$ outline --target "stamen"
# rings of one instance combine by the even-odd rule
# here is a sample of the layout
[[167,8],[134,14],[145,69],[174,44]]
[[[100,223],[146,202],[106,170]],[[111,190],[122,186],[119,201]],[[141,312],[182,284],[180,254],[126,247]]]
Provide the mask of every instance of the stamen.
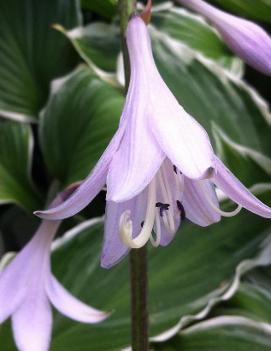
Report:
[[155,202],[156,204],[156,181],[154,177],[148,187],[147,206],[146,212],[145,219],[143,223],[143,226],[139,234],[133,239],[133,227],[132,222],[130,219],[130,214],[131,214],[129,210],[123,212],[120,218],[119,227],[119,233],[120,237],[124,244],[131,248],[139,248],[145,245],[149,239],[150,239],[155,219],[156,211]]
[[232,211],[224,211],[222,210],[213,203],[212,199],[211,199],[209,194],[207,193],[205,188],[203,184],[202,184],[200,180],[199,183],[203,192],[208,203],[212,208],[215,211],[222,216],[227,217],[232,217],[236,215],[241,211],[242,207],[241,205],[237,204],[238,205],[236,209]]
[[156,207],[160,208],[159,209],[160,216],[163,217],[163,214],[164,212],[169,210],[169,206],[171,205],[167,204],[166,204],[159,202],[157,204],[156,202]]
[[[158,173],[158,175],[159,183],[165,203],[172,204],[173,204],[173,201],[171,193],[169,190],[169,185],[166,178],[163,173],[163,166]],[[162,216],[164,224],[168,231],[174,233],[175,231],[174,215],[173,210],[173,206],[170,206],[168,210],[167,212],[166,210],[166,216]]]
[[158,247],[160,245],[161,239],[161,226],[159,214],[159,210],[157,208],[155,218],[156,233],[156,237],[154,240],[153,234],[151,234],[150,239],[151,243],[153,246],[154,247]]
[[182,204],[178,199],[176,202],[177,203],[177,207],[180,212],[181,218],[181,220],[185,220],[186,216],[185,210],[183,205]]
[[175,165],[173,165],[173,169],[175,174],[176,186],[178,190],[177,190],[180,196],[182,196],[184,191],[184,177],[182,173],[182,172],[179,171]]

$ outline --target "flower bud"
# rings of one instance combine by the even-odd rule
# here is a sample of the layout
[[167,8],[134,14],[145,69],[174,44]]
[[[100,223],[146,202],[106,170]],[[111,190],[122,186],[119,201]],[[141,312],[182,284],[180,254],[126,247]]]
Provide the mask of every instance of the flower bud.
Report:
[[271,37],[258,25],[252,22],[227,13],[216,8],[208,4],[201,0],[178,0],[179,3],[188,7],[206,17],[211,24],[218,30],[225,42],[233,52],[251,66],[264,74],[271,75]]

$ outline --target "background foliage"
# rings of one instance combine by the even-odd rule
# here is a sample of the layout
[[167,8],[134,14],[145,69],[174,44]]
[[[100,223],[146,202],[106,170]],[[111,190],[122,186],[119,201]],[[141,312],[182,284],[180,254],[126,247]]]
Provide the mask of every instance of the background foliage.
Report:
[[[124,100],[116,0],[68,0],[0,0],[0,203],[0,245],[1,255],[8,251],[17,251],[33,234],[39,221],[31,214],[34,209],[42,208],[57,191],[72,182],[84,178],[92,168],[116,129]],[[152,346],[154,350],[262,351],[271,350],[271,223],[244,210],[240,215],[231,219],[225,219],[209,228],[201,228],[187,222],[182,227],[173,243],[168,248],[150,249],[150,313]],[[179,101],[207,130],[218,154],[247,186],[252,187],[259,197],[271,205],[271,193],[271,117],[268,105],[270,101],[269,79],[247,67],[229,51],[215,30],[200,17],[167,1],[154,1],[155,6],[150,27],[155,58],[161,74]],[[100,194],[91,205],[78,216],[64,222],[60,230],[60,237],[53,247],[53,270],[66,287],[91,305],[114,312],[106,322],[96,326],[88,326],[76,323],[56,314],[51,351],[98,351],[118,350],[129,346],[129,285],[127,260],[109,271],[99,268],[99,254],[102,241],[104,204],[104,194]],[[230,11],[258,22],[268,30],[271,22],[271,0],[244,1],[240,0],[228,1],[212,0],[211,2]],[[1,351],[15,350],[8,322],[0,327]]]

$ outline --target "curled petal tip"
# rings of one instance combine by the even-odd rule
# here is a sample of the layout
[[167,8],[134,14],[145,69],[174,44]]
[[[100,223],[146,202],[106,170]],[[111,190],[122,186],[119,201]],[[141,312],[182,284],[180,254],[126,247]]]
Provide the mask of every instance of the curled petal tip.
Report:
[[151,17],[152,4],[152,0],[148,0],[146,5],[140,16],[143,21],[144,21],[146,25],[149,24]]
[[38,211],[34,211],[33,214],[38,217],[43,218],[43,211],[37,210]]
[[78,181],[76,182],[75,182],[71,184],[63,190],[60,194],[62,201],[64,201],[70,197],[77,188],[79,188],[79,187],[82,183],[82,181]]
[[[33,212],[33,214],[41,218],[46,219],[57,219],[55,218],[50,218],[50,214],[49,216],[47,216],[50,212],[49,210],[54,208],[58,206],[64,202],[79,188],[82,183],[82,181],[78,181],[71,184],[58,194],[56,198],[54,199],[50,205],[48,210],[43,211],[40,210]],[[48,213],[46,212],[49,211]]]

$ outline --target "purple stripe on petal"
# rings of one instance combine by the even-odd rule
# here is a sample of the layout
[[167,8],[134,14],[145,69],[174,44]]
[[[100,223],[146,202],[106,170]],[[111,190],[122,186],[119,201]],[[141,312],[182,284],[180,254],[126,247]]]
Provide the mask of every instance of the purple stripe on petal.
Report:
[[129,249],[121,240],[119,236],[119,225],[120,217],[124,211],[128,210],[131,211],[131,219],[133,223],[133,237],[137,236],[141,230],[141,223],[144,221],[145,217],[147,202],[146,190],[134,198],[128,201],[120,203],[116,203],[111,201],[107,201],[106,206],[106,213],[104,233],[104,239],[102,251],[101,262],[101,266],[104,268],[109,268],[116,264],[129,253]]
[[108,169],[109,164],[114,154],[119,146],[125,127],[125,122],[121,125],[103,154],[95,167],[88,177],[82,183],[72,194],[66,201],[61,204],[57,206],[44,211],[36,211],[35,214],[40,217],[46,219],[50,220],[63,219],[74,215],[79,212],[90,203],[99,192],[106,182],[106,177]]
[[267,218],[271,218],[271,208],[265,205],[250,192],[230,171],[217,157],[216,160],[217,173],[213,179],[214,184],[219,188],[231,199],[238,204],[250,211],[260,216]]
[[210,200],[215,206],[219,208],[219,203],[214,188],[211,184],[209,180],[195,181],[185,177],[184,182],[184,188],[183,205],[185,209],[186,216],[189,220],[198,225],[205,227],[220,221],[221,217],[215,210],[211,207],[206,198],[208,196]]
[[51,303],[59,312],[68,317],[74,320],[84,323],[97,323],[102,321],[107,318],[109,314],[98,310],[91,307],[82,302],[69,293],[56,279],[56,278],[51,275],[47,277],[46,291]]
[[[147,179],[145,175],[147,171],[154,174],[158,169],[159,162],[157,158],[160,154],[159,147],[155,145],[155,141],[168,157],[183,173],[189,177],[198,179],[210,176],[213,166],[213,151],[207,134],[203,128],[190,116],[189,116],[179,104],[162,79],[156,67],[153,57],[149,32],[145,24],[141,18],[137,17],[133,17],[129,22],[127,32],[127,43],[130,59],[132,76],[130,87],[133,88],[133,100],[131,104],[131,111],[126,110],[127,114],[134,113],[133,130],[137,128],[139,132],[130,137],[129,142],[126,147],[130,148],[134,148],[134,142],[141,143],[141,163],[136,162],[140,166],[136,168],[136,163],[132,158],[131,151],[126,155],[126,163],[123,162],[123,166],[129,167],[132,162],[134,163],[133,174],[137,174],[139,179],[143,178],[145,182],[141,189],[147,185],[146,179],[150,182],[150,173]],[[157,155],[152,155],[155,151],[157,147]],[[117,189],[121,192],[121,186]],[[118,195],[116,191],[115,201]],[[131,196],[136,194],[135,190]],[[133,158],[138,157],[133,154]],[[114,200],[112,196],[108,198]],[[129,180],[132,181],[131,175]]]
[[[129,200],[138,195],[151,181],[160,167],[165,155],[163,154],[161,149],[152,137],[146,128],[145,119],[146,119],[144,109],[135,112],[140,114],[136,116],[131,115],[125,134],[119,149],[114,156],[110,165],[107,180],[107,200],[117,202],[121,202]],[[134,103],[137,107],[140,105],[140,101],[135,100]]]
[[172,163],[176,165],[179,170],[185,175],[190,178],[197,179],[201,179],[210,177],[213,171],[214,166],[213,157],[214,153],[208,135],[201,125],[182,108],[162,80],[157,78],[152,89],[151,103],[153,107],[152,112],[149,117],[149,122],[152,127],[153,134],[163,150]]
[[152,70],[157,68],[154,65],[150,44],[150,39],[144,22],[138,17],[134,17],[129,22],[127,32],[127,43],[129,50],[129,54],[131,65],[131,77],[127,96],[121,119],[128,121],[124,136],[119,149],[114,156],[109,168],[107,183],[107,200],[117,202],[121,202],[126,201],[134,197],[142,191],[151,181],[163,162],[165,155],[157,142],[153,137],[150,131],[151,127],[147,124],[148,114],[152,113],[149,104],[152,87]]

